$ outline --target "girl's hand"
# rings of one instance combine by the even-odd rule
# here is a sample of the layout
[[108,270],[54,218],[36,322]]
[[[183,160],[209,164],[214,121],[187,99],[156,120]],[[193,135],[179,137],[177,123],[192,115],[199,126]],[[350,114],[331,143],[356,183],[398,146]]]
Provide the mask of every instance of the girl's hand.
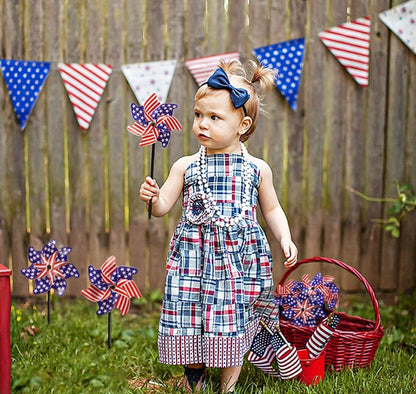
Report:
[[149,177],[146,177],[145,181],[141,186],[139,190],[139,196],[141,200],[147,203],[152,199],[152,204],[156,202],[158,200],[160,191],[158,186],[155,180],[148,176]]
[[298,251],[296,246],[291,239],[282,239],[281,242],[281,247],[285,256],[287,260],[284,263],[285,267],[290,268],[288,267],[292,267],[296,264],[297,260]]

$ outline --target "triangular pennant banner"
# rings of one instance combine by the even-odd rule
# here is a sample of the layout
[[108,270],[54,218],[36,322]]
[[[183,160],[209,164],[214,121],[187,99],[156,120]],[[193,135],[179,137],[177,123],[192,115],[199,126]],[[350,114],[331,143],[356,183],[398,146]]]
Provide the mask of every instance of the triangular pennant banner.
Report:
[[169,60],[165,61],[161,61],[140,63],[122,65],[121,68],[123,73],[135,95],[139,103],[142,105],[151,94],[156,93],[158,101],[165,103],[169,92],[177,61],[175,60]]
[[198,58],[190,59],[184,62],[193,76],[196,82],[200,85],[205,82],[216,68],[219,67],[219,62],[222,60],[226,61],[239,60],[240,58],[239,52],[231,52],[219,54]]
[[274,69],[278,72],[276,79],[276,86],[289,103],[292,109],[296,110],[297,106],[298,92],[302,74],[304,51],[304,38],[300,38],[253,49],[254,54],[261,64],[267,67]]
[[363,87],[368,86],[369,70],[369,60],[371,17],[362,17],[350,22],[342,24],[319,33],[318,35],[322,42],[346,69],[352,76],[357,83]]
[[409,47],[412,52],[416,54],[416,0],[412,0],[401,4],[391,9],[379,14],[380,18],[387,27],[391,30]]
[[84,131],[88,129],[91,121],[102,95],[112,71],[112,66],[107,64],[79,63],[59,63],[58,67],[70,100],[72,104],[77,120],[80,126]]
[[12,60],[0,60],[1,68],[10,96],[13,106],[22,130],[24,129],[28,119],[42,88],[49,74],[51,63],[47,62]]

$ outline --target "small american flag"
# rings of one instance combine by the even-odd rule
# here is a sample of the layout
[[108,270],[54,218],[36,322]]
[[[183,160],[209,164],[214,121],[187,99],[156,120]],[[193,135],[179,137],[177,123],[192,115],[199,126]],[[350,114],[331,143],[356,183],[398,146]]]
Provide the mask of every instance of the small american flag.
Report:
[[340,320],[339,315],[333,314],[326,319],[320,323],[306,344],[306,347],[309,353],[310,358],[314,358],[318,357],[325,348],[332,335],[336,328]]
[[276,360],[276,356],[275,352],[271,343],[271,339],[272,335],[265,329],[261,329],[254,339],[250,350],[246,359],[259,369],[265,373],[271,375],[275,377],[279,377],[279,374],[276,370],[272,365]]
[[302,371],[300,360],[295,346],[291,346],[284,342],[283,338],[279,334],[275,334],[271,337],[271,341],[276,357],[278,366],[281,379],[288,380],[293,378],[299,375]]

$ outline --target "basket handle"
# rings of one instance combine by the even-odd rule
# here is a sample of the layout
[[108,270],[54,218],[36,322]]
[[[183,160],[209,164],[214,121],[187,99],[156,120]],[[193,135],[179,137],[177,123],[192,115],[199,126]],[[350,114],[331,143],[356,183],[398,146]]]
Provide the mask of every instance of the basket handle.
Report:
[[374,291],[368,282],[355,268],[350,266],[343,262],[331,258],[323,257],[314,257],[298,261],[295,265],[287,270],[284,274],[279,283],[281,285],[283,285],[290,274],[298,267],[303,264],[310,263],[314,263],[323,262],[335,265],[340,267],[351,273],[357,277],[364,285],[371,299],[374,308],[375,320],[375,326],[374,331],[378,331],[381,323],[379,308],[378,303]]

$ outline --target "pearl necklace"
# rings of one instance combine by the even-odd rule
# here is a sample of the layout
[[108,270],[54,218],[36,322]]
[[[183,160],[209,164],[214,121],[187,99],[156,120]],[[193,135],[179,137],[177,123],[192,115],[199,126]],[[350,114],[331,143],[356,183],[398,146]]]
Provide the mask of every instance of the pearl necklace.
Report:
[[199,155],[196,164],[196,170],[198,178],[197,182],[200,192],[205,210],[207,214],[207,219],[213,224],[222,227],[229,227],[233,225],[245,226],[245,212],[251,208],[250,203],[250,185],[252,178],[252,172],[250,169],[247,148],[240,142],[243,161],[243,168],[244,190],[242,204],[240,213],[233,217],[224,216],[220,214],[221,208],[217,206],[208,183],[207,174],[206,151],[205,147],[201,146],[199,150]]

